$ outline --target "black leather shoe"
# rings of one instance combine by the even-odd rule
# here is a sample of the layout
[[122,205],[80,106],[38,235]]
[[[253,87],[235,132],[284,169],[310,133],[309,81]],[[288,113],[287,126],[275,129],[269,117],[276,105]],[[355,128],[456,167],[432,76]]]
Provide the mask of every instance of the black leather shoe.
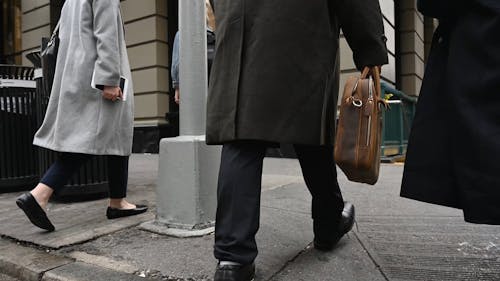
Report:
[[218,264],[215,274],[214,281],[250,281],[254,280],[255,276],[255,265],[256,264],[252,263],[247,265],[222,265]]
[[315,232],[314,246],[317,250],[324,251],[331,251],[343,236],[350,231],[353,227],[355,219],[355,210],[354,205],[348,202],[345,202],[339,225],[332,231],[327,231],[321,234],[317,233],[316,232],[321,232],[321,225],[315,225]]
[[38,203],[31,193],[25,193],[20,196],[16,199],[16,203],[18,207],[22,209],[30,221],[36,226],[45,230],[54,232],[55,228],[48,218],[46,213]]
[[136,205],[136,208],[132,209],[120,209],[108,207],[107,210],[106,215],[108,219],[113,219],[130,216],[137,215],[146,212],[149,208],[145,205]]

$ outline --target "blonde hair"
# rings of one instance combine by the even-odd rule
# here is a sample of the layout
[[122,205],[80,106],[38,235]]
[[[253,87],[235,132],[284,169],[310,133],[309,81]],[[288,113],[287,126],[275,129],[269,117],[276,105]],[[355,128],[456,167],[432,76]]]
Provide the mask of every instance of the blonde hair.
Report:
[[215,31],[216,27],[215,18],[212,6],[209,0],[206,0],[206,14],[207,28],[211,30],[211,31]]

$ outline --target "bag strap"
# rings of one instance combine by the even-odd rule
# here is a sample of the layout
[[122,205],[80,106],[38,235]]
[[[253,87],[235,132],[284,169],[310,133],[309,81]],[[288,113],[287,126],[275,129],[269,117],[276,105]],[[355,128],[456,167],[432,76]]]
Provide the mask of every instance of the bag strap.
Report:
[[55,37],[59,35],[60,23],[61,21],[59,20],[51,36],[50,41],[52,41],[56,38]]

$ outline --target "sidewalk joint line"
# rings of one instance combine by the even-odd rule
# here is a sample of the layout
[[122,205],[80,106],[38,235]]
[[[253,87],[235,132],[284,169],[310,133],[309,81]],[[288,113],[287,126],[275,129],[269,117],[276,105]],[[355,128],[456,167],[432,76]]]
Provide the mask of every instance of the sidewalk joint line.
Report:
[[371,260],[382,275],[386,281],[390,281],[390,280],[387,275],[383,272],[382,268],[377,262],[373,256],[368,250],[368,249],[362,241],[356,232],[352,232],[365,251],[368,255],[370,259]]
[[[4,240],[22,247],[31,249],[31,250],[40,252],[52,256],[60,256],[51,252],[55,252],[53,249],[44,247],[30,242],[22,241],[13,238],[5,235],[0,235],[0,239]],[[38,281],[41,281],[46,273],[61,267],[63,267],[76,262],[76,259],[64,256],[64,258],[71,259],[71,263],[63,264],[52,267],[40,272],[38,275]],[[27,266],[23,266],[10,261],[6,262],[10,264],[28,270]],[[13,278],[22,278],[22,275],[7,275]]]
[[305,247],[305,248],[300,251],[294,256],[290,259],[276,272],[268,279],[265,281],[270,281],[277,276],[282,272],[301,255],[306,252],[306,250],[310,248],[312,244],[312,242]]
[[127,229],[137,228],[142,222],[138,222],[131,225],[126,228],[118,229],[109,233],[99,235],[83,241],[78,241],[70,244],[64,245],[57,247],[53,247],[36,244],[35,242],[26,241],[17,239],[8,235],[0,234],[0,239],[8,240],[14,243],[18,243],[23,246],[28,247],[34,248],[38,250],[48,251],[57,251],[77,246],[83,245],[87,243],[92,242],[106,236],[111,235],[124,230]]
[[299,181],[295,181],[293,182],[287,183],[274,186],[268,187],[270,188],[264,189],[263,188],[262,193],[267,192],[274,191],[278,189],[291,187],[297,184],[298,184],[302,183]]
[[291,213],[295,214],[306,215],[310,215],[310,212],[306,212],[290,210],[285,209],[281,208],[274,207],[268,206],[261,204],[261,207],[264,208],[275,210]]
[[56,269],[72,264],[76,262],[76,261],[74,258],[73,261],[70,263],[62,265],[56,266],[53,268],[51,268],[45,271],[41,272],[40,276],[39,274],[39,279],[37,280],[41,281],[42,281],[42,280],[46,273],[47,273]]
[[40,245],[33,242],[21,240],[11,237],[7,235],[0,234],[0,239],[6,240],[24,247],[25,247],[46,252],[47,251],[56,251],[57,249]]

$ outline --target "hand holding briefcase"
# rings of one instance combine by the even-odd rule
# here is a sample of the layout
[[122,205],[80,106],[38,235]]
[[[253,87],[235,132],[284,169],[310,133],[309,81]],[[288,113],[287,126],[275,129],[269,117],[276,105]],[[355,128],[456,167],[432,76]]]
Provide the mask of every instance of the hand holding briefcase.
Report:
[[385,100],[381,98],[380,72],[378,67],[365,67],[360,78],[350,77],[346,83],[340,107],[340,113],[337,131],[334,156],[337,164],[346,175],[349,180],[374,185],[378,180],[380,165],[380,148],[382,129],[382,109],[387,107]]

